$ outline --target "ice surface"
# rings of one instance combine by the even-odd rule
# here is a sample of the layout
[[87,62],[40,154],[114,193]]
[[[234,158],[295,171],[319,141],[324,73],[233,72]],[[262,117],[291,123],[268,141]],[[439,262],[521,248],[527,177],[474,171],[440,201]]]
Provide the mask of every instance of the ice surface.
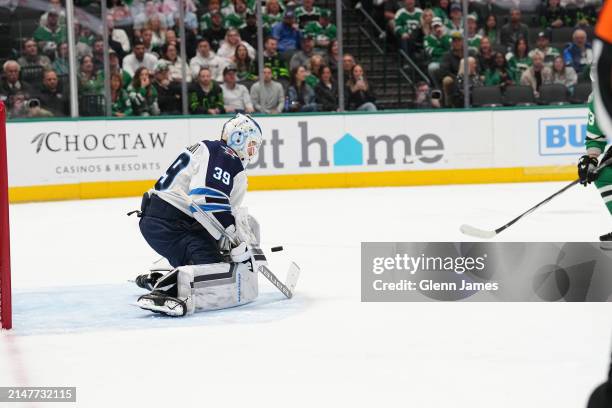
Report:
[[[0,385],[77,386],[77,407],[352,407],[538,407],[584,407],[589,393],[606,376],[612,329],[611,304],[480,303],[360,303],[360,241],[469,241],[458,229],[464,223],[487,229],[497,228],[563,186],[564,182],[399,188],[249,192],[246,203],[262,225],[264,249],[283,244],[285,251],[269,254],[273,270],[282,280],[291,259],[303,268],[294,300],[287,300],[261,277],[262,296],[252,305],[179,319],[156,317],[131,305],[142,291],[127,281],[145,270],[157,258],[140,236],[136,218],[124,214],[139,206],[140,198],[11,205],[11,221],[15,330],[0,334]],[[594,188],[574,188],[493,239],[504,241],[591,241],[612,229],[612,222]]]

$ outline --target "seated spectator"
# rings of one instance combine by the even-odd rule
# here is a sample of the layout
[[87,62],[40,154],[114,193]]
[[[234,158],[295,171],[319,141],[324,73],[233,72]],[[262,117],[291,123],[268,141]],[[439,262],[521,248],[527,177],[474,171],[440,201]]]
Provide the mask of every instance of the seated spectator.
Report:
[[226,35],[227,31],[223,24],[223,17],[219,11],[214,11],[210,13],[210,27],[203,31],[202,35],[203,39],[207,39],[210,45],[212,50],[216,52],[219,48]]
[[278,0],[267,0],[265,5],[265,9],[263,10],[263,14],[262,18],[264,23],[264,29],[269,33],[274,25],[282,21],[283,19],[283,12]]
[[426,36],[424,42],[426,54],[429,56],[428,72],[430,77],[436,82],[438,82],[438,73],[442,57],[451,49],[451,37],[445,33],[445,29],[443,25],[442,21],[439,17],[435,17],[432,23],[433,30],[432,34]]
[[116,52],[109,50],[109,69],[111,74],[115,73],[121,76],[123,85],[126,89],[132,81],[132,76],[123,69],[119,63],[119,58]]
[[[167,44],[162,48],[163,57],[160,61],[165,62],[168,67],[169,71],[169,77],[170,81],[175,82],[182,82],[182,61],[178,54],[177,48],[175,44],[171,43],[172,44]],[[191,83],[192,77],[190,70],[187,66],[186,71],[186,81]]]
[[133,77],[137,69],[143,67],[147,68],[148,71],[152,71],[159,59],[154,55],[145,51],[145,45],[142,40],[136,39],[134,42],[133,51],[123,59],[123,69],[129,74]]
[[441,93],[439,90],[431,91],[428,84],[423,81],[417,83],[415,91],[415,97],[414,104],[416,109],[428,109],[439,108],[441,107],[440,100]]
[[241,40],[239,32],[235,29],[229,29],[226,33],[225,40],[221,44],[217,53],[220,58],[225,58],[228,62],[232,60],[233,56],[235,55],[236,47],[240,44],[244,45],[247,48],[250,59],[255,59],[255,50],[251,45],[246,42]]
[[123,50],[124,55],[130,52],[131,46],[129,38],[125,30],[115,27],[115,21],[112,15],[108,13],[107,18],[108,33],[109,32],[112,40],[118,42],[121,46],[122,52]]
[[39,54],[37,44],[34,39],[26,39],[24,42],[23,52],[21,57],[17,61],[22,69],[28,67],[35,66],[39,66],[45,69],[51,69],[51,63],[50,59],[46,56]]
[[541,29],[558,28],[563,26],[566,19],[565,9],[560,6],[560,0],[549,0],[544,2],[540,6],[538,10],[538,18]]
[[317,105],[315,101],[315,96],[314,91],[306,82],[307,71],[302,65],[291,69],[291,74],[290,85],[288,89],[288,108],[290,112],[313,112],[317,111]]
[[201,68],[205,67],[209,69],[212,76],[215,81],[220,82],[223,80],[223,70],[228,63],[226,60],[219,57],[211,49],[210,43],[205,39],[201,39],[198,43],[196,56],[191,59],[189,65],[193,78],[196,79],[200,74]]
[[300,48],[300,33],[294,26],[295,23],[293,10],[287,9],[284,13],[283,21],[275,24],[272,28],[271,35],[278,40],[278,51],[282,53],[288,52],[292,52]]
[[536,48],[529,52],[529,57],[533,59],[533,55],[537,49],[544,55],[544,61],[547,66],[552,66],[553,62],[556,57],[560,55],[560,51],[555,48],[550,46],[549,38],[546,32],[539,32],[536,43]]
[[52,70],[46,70],[43,75],[43,79],[41,89],[38,95],[40,102],[41,108],[51,112],[53,116],[68,116],[69,112],[69,101],[67,96],[61,90],[57,74]]
[[449,23],[450,5],[450,0],[438,0],[437,5],[433,7],[433,10],[434,16],[439,18],[445,26]]
[[571,43],[564,49],[563,54],[565,64],[574,68],[577,74],[581,74],[585,67],[593,64],[594,56],[591,44],[587,42],[587,35],[585,31],[581,29],[576,29],[573,34]]
[[128,92],[134,116],[156,116],[160,114],[157,91],[151,82],[150,73],[147,67],[141,66],[135,72],[132,80],[132,84],[128,87]]
[[375,97],[364,75],[363,68],[359,65],[355,65],[351,71],[351,75],[347,83],[347,102],[348,110],[365,111],[377,111],[377,108],[375,104]]
[[449,18],[447,25],[448,30],[452,32],[457,31],[463,32],[463,14],[461,5],[457,3],[452,3],[450,7],[450,11]]
[[433,24],[434,14],[431,8],[426,8],[421,15],[420,22],[420,27],[421,33],[424,38],[429,35],[433,34]]
[[451,107],[452,101],[452,97],[456,79],[459,69],[459,64],[463,57],[463,38],[461,32],[456,31],[451,34],[451,50],[445,54],[440,62],[439,75],[442,79],[442,84],[446,105]]
[[0,80],[0,95],[2,95],[2,99],[7,101],[7,108],[11,108],[11,97],[16,94],[19,93],[28,97],[31,95],[33,90],[30,84],[20,80],[20,73],[21,67],[15,60],[8,60],[3,65],[3,72],[4,74]]
[[289,66],[291,70],[296,67],[301,66],[306,66],[311,57],[315,55],[314,44],[314,38],[310,36],[303,36],[301,44],[301,49],[293,54],[290,61]]
[[483,86],[483,79],[478,70],[478,64],[476,58],[470,56],[468,59],[468,75],[465,75],[465,70],[464,59],[461,59],[457,76],[454,98],[455,100],[453,105],[457,107],[462,107],[464,103],[465,81],[468,81],[468,91],[471,96],[472,92],[472,89],[476,87]]
[[327,50],[327,64],[331,70],[334,77],[337,75],[337,69],[340,62],[339,57],[339,48],[337,39],[332,39]]
[[484,37],[481,39],[480,46],[477,57],[479,65],[479,71],[484,72],[488,69],[493,68],[495,64],[494,59],[495,55],[488,37]]
[[255,111],[250,97],[249,92],[245,86],[237,83],[237,79],[236,75],[237,69],[233,62],[224,68],[223,73],[224,82],[221,86],[223,93],[223,98],[225,111],[229,113],[251,113]]
[[488,86],[499,86],[503,91],[507,85],[513,85],[517,80],[515,72],[510,68],[503,53],[497,51],[494,55],[494,65],[486,69],[485,73],[484,84]]
[[7,110],[8,118],[12,119],[17,118],[24,118],[28,117],[28,107],[26,102],[27,100],[26,96],[22,91],[18,91],[11,95],[7,101]]
[[237,70],[236,73],[239,82],[242,81],[252,81],[257,79],[257,69],[256,62],[249,57],[247,48],[243,44],[239,44],[236,48],[235,54],[232,61],[235,65]]
[[61,3],[61,0],[49,0],[49,7],[48,11],[43,14],[40,18],[39,23],[40,26],[47,26],[47,22],[49,13],[55,13],[59,18],[59,24],[65,26],[66,20],[65,11]]
[[584,0],[575,0],[571,3],[566,5],[565,10],[565,25],[571,27],[595,26],[597,18],[597,13],[595,5],[589,4]]
[[350,78],[353,67],[357,64],[354,58],[351,54],[345,53],[343,56],[343,62],[342,64],[343,66],[344,78],[346,82]]
[[320,80],[314,89],[315,93],[315,98],[320,111],[329,112],[339,110],[338,94],[339,93],[337,84],[334,80],[332,73],[332,71],[329,66],[322,66],[320,74]]
[[[221,9],[221,4],[220,0],[209,0],[208,4],[208,8],[206,13],[201,15],[199,22],[199,27],[200,31],[204,32],[212,27],[212,15],[218,12],[222,20]],[[225,24],[222,22],[222,27]]]
[[307,23],[314,21],[318,21],[321,13],[321,11],[319,7],[314,6],[315,0],[302,0],[302,5],[297,7],[295,10],[295,17],[298,23],[299,29],[304,29]]
[[155,70],[153,84],[156,90],[159,110],[161,115],[178,115],[182,113],[181,94],[181,84],[170,80],[170,74],[169,65],[164,61],[162,60],[157,63]]
[[112,0],[111,2],[112,4],[108,11],[108,15],[112,16],[115,25],[122,26],[129,26],[133,25],[133,20],[131,12],[128,6],[121,0]]
[[75,25],[75,33],[78,33],[77,44],[76,46],[79,57],[83,55],[91,53],[91,48],[96,38],[89,27],[86,25]]
[[319,21],[311,21],[307,23],[303,31],[304,36],[309,36],[315,38],[315,46],[322,49],[328,49],[331,40],[336,38],[337,32],[336,26],[330,22],[331,11],[327,9],[321,9],[320,12]]
[[53,61],[52,68],[58,75],[69,75],[69,64],[68,57],[69,49],[68,44],[64,42],[59,45],[57,49],[57,54],[55,60]]
[[532,66],[527,69],[521,76],[521,84],[531,86],[536,97],[539,97],[539,91],[542,85],[548,84],[552,84],[552,72],[551,68],[544,65],[544,55],[538,50],[533,55],[533,61]]
[[469,49],[476,53],[479,49],[482,38],[478,31],[477,15],[472,13],[467,16],[467,40]]
[[48,42],[54,43],[56,46],[67,40],[67,34],[65,25],[61,25],[59,22],[59,14],[56,8],[52,7],[47,13],[46,24],[38,26],[34,32],[33,35],[34,40],[38,42],[38,46],[42,49]]
[[575,87],[578,81],[578,77],[574,69],[570,66],[566,66],[562,56],[557,56],[554,60],[552,67],[552,83],[557,84],[561,84],[565,86],[572,95]]
[[398,39],[400,47],[405,53],[412,57],[414,57],[420,38],[420,19],[422,14],[422,10],[416,6],[415,0],[404,0],[404,7],[398,10],[394,19],[394,27],[395,34]]
[[77,74],[79,95],[100,95],[103,93],[104,81],[103,73],[95,70],[92,56],[86,55],[80,59],[80,68]]
[[[157,50],[161,48],[165,42],[165,38],[167,29],[163,26],[159,16],[155,14],[145,25],[144,29],[148,31],[148,34],[150,34],[150,40],[145,42],[146,49],[148,44],[150,41],[151,50],[147,50],[150,52],[154,49]],[[144,39],[144,30],[143,31],[143,41]],[[184,28],[187,29],[187,27]]]
[[521,11],[517,8],[513,8],[510,13],[510,20],[507,24],[502,27],[500,35],[501,37],[501,44],[506,47],[510,48],[512,46],[517,42],[519,38],[528,38],[528,28],[525,24],[521,23]]
[[159,5],[155,2],[151,0],[145,1],[144,9],[138,13],[135,13],[133,29],[134,29],[134,37],[142,37],[142,31],[146,26],[147,22],[149,22],[154,16],[158,18],[162,27],[165,29],[167,28],[167,24],[165,16],[160,12]]
[[264,66],[271,68],[274,81],[280,78],[289,78],[289,71],[285,62],[280,57],[277,50],[277,40],[273,37],[267,37],[264,44],[264,51],[263,56],[264,62]]
[[233,10],[225,15],[225,28],[230,29],[234,29],[239,30],[246,26],[247,9],[247,5],[245,0],[233,0]]
[[178,51],[178,49],[179,45],[180,47],[180,42],[176,35],[176,32],[173,30],[167,30],[166,33],[166,38],[165,45],[167,45],[171,44],[176,46]]
[[[183,1],[184,11],[184,23],[187,36],[188,35],[197,36],[199,25],[198,18],[195,12],[195,5],[189,1]],[[174,28],[178,29],[179,25],[180,13],[178,6],[174,0],[164,1],[164,5],[173,4],[173,11],[168,10],[167,19],[167,24],[166,31],[169,29]],[[151,27],[154,31],[156,30]]]
[[521,78],[523,72],[525,72],[532,64],[532,59],[529,55],[529,50],[526,39],[521,37],[517,41],[514,47],[514,52],[506,54],[506,58],[512,71],[516,72],[517,78]]
[[92,54],[94,66],[94,71],[99,71],[104,69],[104,41],[100,39],[95,41],[92,50]]
[[248,10],[246,16],[246,22],[245,26],[240,29],[239,33],[241,38],[249,44],[252,48],[258,52],[257,35],[258,28],[257,27],[257,20],[256,15],[254,11]]
[[499,45],[501,42],[500,33],[497,26],[497,19],[495,15],[491,13],[486,19],[484,28],[482,29],[482,33],[483,37],[487,37],[492,45]]
[[189,89],[189,112],[192,114],[209,114],[213,115],[225,113],[224,106],[224,100],[222,90],[218,84],[212,79],[212,74],[209,68],[203,67],[200,70],[196,79],[191,85]]
[[321,69],[324,64],[323,57],[315,54],[310,59],[306,67],[308,74],[306,78],[306,83],[314,89],[319,81],[320,73]]
[[121,74],[114,72],[116,73],[111,73],[111,82],[110,86],[111,92],[111,102],[112,116],[119,117],[131,116],[132,114],[131,102],[128,94],[124,87],[125,87],[122,78]]
[[255,111],[268,114],[277,114],[283,111],[285,100],[285,95],[283,87],[280,83],[273,80],[272,76],[273,76],[271,68],[266,66],[263,70],[263,83],[260,81],[255,82],[251,87],[250,94]]
[[153,32],[146,25],[141,31],[141,35],[140,39],[141,39],[145,49],[145,52],[154,55],[158,60],[160,55],[159,50],[157,45],[153,43]]

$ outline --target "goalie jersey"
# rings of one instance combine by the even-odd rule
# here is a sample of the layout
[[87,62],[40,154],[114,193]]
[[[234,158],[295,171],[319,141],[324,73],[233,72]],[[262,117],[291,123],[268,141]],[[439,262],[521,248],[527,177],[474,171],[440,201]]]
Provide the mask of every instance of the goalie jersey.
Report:
[[[222,141],[213,141],[205,140],[186,148],[177,158],[149,192],[157,196],[186,214],[195,218],[204,225],[210,225],[197,211],[178,191],[180,190],[192,198],[194,204],[213,216],[226,228],[235,224],[234,213],[240,206],[245,194],[247,186],[247,179],[244,167],[236,152],[229,147]],[[206,229],[218,240],[222,235],[212,227]]]

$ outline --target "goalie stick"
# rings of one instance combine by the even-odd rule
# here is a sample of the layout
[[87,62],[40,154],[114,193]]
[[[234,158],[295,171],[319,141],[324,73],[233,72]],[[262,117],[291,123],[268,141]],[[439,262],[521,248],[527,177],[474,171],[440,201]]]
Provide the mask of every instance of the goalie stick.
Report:
[[[286,282],[284,283],[278,279],[274,273],[265,265],[260,265],[257,270],[263,275],[282,293],[289,299],[292,298],[300,273],[300,268],[295,262],[291,262],[287,275]],[[191,197],[181,190],[179,190],[178,195],[185,200],[200,214],[208,220],[217,231],[231,241],[233,245],[238,245],[240,242],[238,238],[228,233],[213,216],[207,213],[196,204]],[[257,246],[253,246],[251,249],[253,252],[255,259],[258,256],[263,256],[263,251]],[[265,255],[263,259],[265,260]]]
[[[578,179],[573,181],[569,184],[539,203],[529,209],[504,225],[494,230],[487,230],[478,228],[470,225],[464,224],[460,226],[460,231],[466,235],[484,239],[491,239],[517,222],[549,202],[556,197],[569,189],[575,185],[580,183],[580,179]],[[612,157],[603,162],[596,168],[595,173],[599,173],[604,168],[612,163]]]

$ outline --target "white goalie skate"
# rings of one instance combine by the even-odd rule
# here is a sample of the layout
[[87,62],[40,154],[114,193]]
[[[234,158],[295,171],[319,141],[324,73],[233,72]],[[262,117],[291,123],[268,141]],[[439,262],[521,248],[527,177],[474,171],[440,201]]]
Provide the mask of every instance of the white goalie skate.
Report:
[[174,317],[181,317],[186,315],[187,311],[187,306],[186,302],[177,298],[171,297],[159,292],[153,292],[142,296],[137,300],[137,304],[140,308],[154,312],[163,314]]

